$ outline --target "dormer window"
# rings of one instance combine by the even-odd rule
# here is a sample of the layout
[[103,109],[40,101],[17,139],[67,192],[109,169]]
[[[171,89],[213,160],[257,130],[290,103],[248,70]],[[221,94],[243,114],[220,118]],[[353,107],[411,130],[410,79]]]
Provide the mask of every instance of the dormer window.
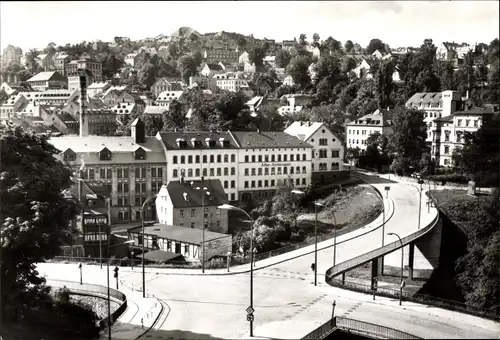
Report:
[[100,151],[99,156],[100,160],[103,161],[107,161],[111,160],[111,151],[109,149],[105,148],[104,148]]
[[210,140],[209,143],[208,142],[210,148],[215,148],[216,146],[216,141]]
[[63,157],[64,161],[75,161],[76,159],[76,153],[71,150],[72,149],[67,149],[64,153]]
[[202,146],[202,142],[198,140],[195,140],[194,143],[194,147],[197,148],[201,148]]
[[145,160],[146,158],[146,153],[144,149],[143,148],[139,148],[134,152],[134,156],[135,160]]

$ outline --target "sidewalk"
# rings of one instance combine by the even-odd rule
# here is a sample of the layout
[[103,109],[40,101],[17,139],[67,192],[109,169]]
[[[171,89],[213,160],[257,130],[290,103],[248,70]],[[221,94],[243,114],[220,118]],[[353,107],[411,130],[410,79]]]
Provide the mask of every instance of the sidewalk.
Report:
[[[125,289],[120,289],[127,297],[127,309],[117,320],[112,327],[112,339],[123,340],[133,340],[137,339],[146,333],[153,326],[164,311],[164,306],[158,299],[151,297],[143,298],[141,293]],[[101,336],[103,339],[108,339],[108,334],[106,329]]]
[[[224,275],[232,275],[246,273],[250,271],[250,263],[231,267],[228,273],[227,268],[211,269],[207,269],[203,274],[201,269],[171,268],[163,268],[145,267],[145,273],[155,273],[192,276],[199,275],[211,275],[217,276]],[[314,252],[315,244],[311,245],[265,259],[256,261],[254,265],[254,270],[262,269],[294,259]],[[380,227],[383,222],[383,216],[382,214],[370,223],[360,228],[343,235],[337,237],[337,245],[369,232]],[[394,213],[394,203],[389,195],[389,199],[383,194],[383,201],[385,212],[385,224],[390,220]],[[334,242],[333,238],[326,240],[318,243],[318,250],[333,246]],[[120,267],[120,272],[128,273],[129,272],[135,272],[142,269],[139,267],[133,271],[130,267]]]

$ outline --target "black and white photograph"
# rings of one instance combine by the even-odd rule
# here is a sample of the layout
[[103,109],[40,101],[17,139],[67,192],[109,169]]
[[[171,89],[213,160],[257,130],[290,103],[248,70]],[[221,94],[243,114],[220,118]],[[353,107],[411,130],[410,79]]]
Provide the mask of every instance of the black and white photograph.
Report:
[[500,1],[238,1],[0,1],[0,340],[63,340],[292,339],[315,340],[424,339],[500,339]]

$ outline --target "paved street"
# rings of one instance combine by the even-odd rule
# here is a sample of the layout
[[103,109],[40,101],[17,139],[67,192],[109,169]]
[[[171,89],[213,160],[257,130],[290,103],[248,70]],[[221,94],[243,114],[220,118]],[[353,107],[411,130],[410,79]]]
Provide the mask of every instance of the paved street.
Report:
[[[306,334],[331,316],[333,300],[337,302],[335,314],[394,328],[425,338],[497,338],[500,333],[500,324],[471,316],[406,302],[400,307],[397,300],[382,298],[373,301],[371,296],[330,287],[324,283],[324,272],[332,265],[333,249],[329,248],[318,253],[318,287],[314,287],[310,264],[315,260],[312,254],[301,257],[254,272],[255,335],[262,337],[297,338]],[[166,302],[171,309],[167,320],[159,331],[149,333],[151,339],[211,337],[216,338],[238,338],[247,336],[249,324],[246,320],[246,308],[249,304],[249,274],[216,276],[186,275],[175,275],[175,270],[154,270],[147,270],[147,289]],[[402,237],[416,230],[418,191],[410,184],[391,184],[390,196],[395,206],[394,214],[386,225],[386,232],[395,231]],[[337,246],[337,263],[355,256],[377,248],[381,242],[381,229]],[[76,265],[52,264],[41,264],[38,270],[54,279],[75,279],[78,274]],[[120,271],[120,278],[128,289],[140,289],[142,280],[140,268]],[[85,266],[84,282],[105,284],[105,271],[96,266]],[[422,225],[427,225],[435,215],[422,208]],[[373,184],[383,190],[384,184]]]

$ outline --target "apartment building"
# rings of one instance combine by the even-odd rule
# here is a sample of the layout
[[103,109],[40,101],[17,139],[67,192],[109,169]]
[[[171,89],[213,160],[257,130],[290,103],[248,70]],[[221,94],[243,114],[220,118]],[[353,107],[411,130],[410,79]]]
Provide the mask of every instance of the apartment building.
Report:
[[453,152],[457,147],[461,147],[464,142],[464,136],[465,132],[474,133],[484,124],[484,122],[492,117],[499,114],[498,105],[491,107],[485,107],[479,108],[475,107],[457,111],[452,115],[435,119],[432,123],[433,140],[432,141],[431,156],[437,166],[452,167],[456,165],[452,158]]
[[66,70],[66,66],[68,63],[70,59],[68,55],[64,54],[56,54],[53,58],[55,70],[64,76],[67,76]]
[[362,152],[366,151],[367,144],[366,141],[370,135],[376,133],[389,135],[393,133],[393,124],[391,115],[389,111],[377,109],[373,114],[366,115],[351,122],[346,125],[346,130],[347,148],[359,148]]
[[[76,90],[80,90],[80,78],[82,74],[82,70],[79,70],[75,72],[69,71],[67,74],[68,78],[68,89],[72,92]],[[93,73],[88,69],[83,69],[83,73],[85,77],[87,86],[93,84],[96,79]],[[90,97],[88,93],[87,92],[87,97]]]
[[442,92],[432,92],[416,93],[405,103],[406,107],[424,111],[424,121],[427,126],[427,134],[426,143],[431,144],[433,139],[432,130],[432,122],[437,118],[443,118],[451,116],[458,108],[461,101],[460,94],[456,91],[447,90]]
[[[92,74],[94,78],[94,81],[99,82],[103,80],[102,73],[102,63],[98,61],[94,60],[90,58],[82,58],[84,59],[70,61],[70,62],[66,64],[66,74],[75,74],[78,70],[83,69],[89,70]],[[90,82],[86,84],[91,84]]]
[[316,122],[296,121],[283,131],[291,136],[295,136],[302,141],[312,145],[312,162],[311,167],[312,175],[311,179],[313,183],[322,183],[334,181],[338,172],[343,170],[344,147],[343,142],[338,134],[333,132],[323,122]]
[[202,178],[206,179],[220,179],[229,201],[247,200],[251,198],[258,200],[264,198],[271,197],[280,184],[286,181],[300,188],[304,188],[311,184],[311,145],[283,132],[237,131],[211,132],[161,132],[156,136],[162,140],[166,151],[168,168],[167,181],[183,179],[188,182]]
[[[164,148],[161,141],[154,137],[146,137],[143,122],[136,118],[132,125],[132,136],[115,137],[86,135],[80,136],[72,136],[52,137],[49,142],[62,152],[55,156],[76,171],[84,163],[83,177],[84,181],[104,183],[111,193],[111,223],[124,223],[141,220],[141,207],[147,198],[159,192],[162,184],[167,182],[167,175]],[[148,212],[146,218],[151,219],[155,217],[154,204],[147,208]]]

